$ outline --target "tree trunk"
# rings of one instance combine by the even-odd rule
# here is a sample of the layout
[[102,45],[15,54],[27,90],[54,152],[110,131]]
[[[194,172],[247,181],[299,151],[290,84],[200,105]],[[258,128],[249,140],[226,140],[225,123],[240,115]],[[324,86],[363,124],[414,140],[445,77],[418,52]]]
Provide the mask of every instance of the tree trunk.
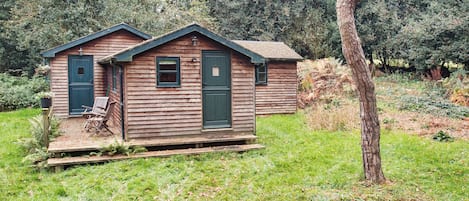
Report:
[[352,71],[352,75],[358,89],[360,105],[361,131],[361,139],[363,166],[366,180],[377,184],[384,183],[386,179],[385,178],[381,167],[380,146],[380,128],[377,110],[375,88],[369,69],[367,67],[364,54],[355,24],[354,13],[355,8],[359,0],[337,0],[336,8],[337,14],[337,18],[342,44],[342,50],[345,58]]

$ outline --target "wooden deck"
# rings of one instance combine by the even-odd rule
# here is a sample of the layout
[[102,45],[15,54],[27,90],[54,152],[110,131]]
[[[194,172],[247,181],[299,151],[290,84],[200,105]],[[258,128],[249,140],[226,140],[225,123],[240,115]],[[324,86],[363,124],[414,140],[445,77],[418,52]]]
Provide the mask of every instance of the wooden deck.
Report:
[[120,135],[117,128],[111,126],[111,130],[113,131],[114,135],[106,131],[103,132],[96,136],[94,132],[87,132],[82,129],[84,118],[78,117],[61,120],[60,129],[62,134],[49,144],[49,152],[56,153],[66,152],[87,151],[93,151],[98,149],[103,146],[111,144],[115,142],[122,142]]
[[[97,152],[103,147],[117,142],[123,143],[120,133],[117,128],[110,127],[114,134],[106,132],[96,135],[85,131],[81,128],[84,118],[71,118],[62,120],[60,128],[63,134],[50,143],[48,151],[55,157],[48,160],[49,167],[55,167],[59,170],[66,166],[91,163],[97,163],[134,158],[157,157],[164,157],[172,155],[187,155],[214,152],[223,152],[230,151],[239,152],[264,148],[264,146],[258,144],[254,144],[257,137],[251,134],[223,134],[219,132],[201,135],[181,136],[135,139],[125,142],[126,144],[146,147],[149,151],[128,156],[127,155],[105,156],[89,156],[89,152]],[[70,157],[61,158],[62,155],[66,155]]]

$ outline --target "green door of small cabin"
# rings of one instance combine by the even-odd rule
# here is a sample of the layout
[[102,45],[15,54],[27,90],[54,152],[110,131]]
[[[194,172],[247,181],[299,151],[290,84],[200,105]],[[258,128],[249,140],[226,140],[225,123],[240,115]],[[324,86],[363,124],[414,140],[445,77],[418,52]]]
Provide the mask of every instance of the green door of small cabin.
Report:
[[228,53],[221,51],[202,51],[202,91],[203,99],[202,97],[203,105],[203,126],[205,129],[216,128],[227,128],[231,127],[231,78],[230,57]]
[[93,105],[93,94],[94,90],[93,83],[93,56],[85,56],[69,55],[68,60],[68,67],[69,89],[69,111],[71,115],[75,115],[80,114],[83,110],[82,105],[91,106]]

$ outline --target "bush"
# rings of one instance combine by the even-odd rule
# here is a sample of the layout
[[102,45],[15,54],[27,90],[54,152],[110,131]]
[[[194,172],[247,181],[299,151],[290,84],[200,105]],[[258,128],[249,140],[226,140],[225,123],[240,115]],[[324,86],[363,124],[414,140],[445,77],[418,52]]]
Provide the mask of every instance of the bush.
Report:
[[39,100],[35,98],[37,93],[49,90],[49,85],[45,78],[40,76],[35,76],[31,79],[25,76],[17,77],[2,73],[0,76],[0,111],[13,110],[22,108],[33,107],[39,107]]
[[312,61],[313,60],[306,60],[298,64],[298,103],[299,107],[304,108],[311,104],[326,101],[326,102],[330,101],[335,97],[350,97],[355,95],[356,87],[353,82],[351,75],[351,70],[339,60],[331,58],[324,59]]
[[400,100],[397,107],[401,110],[405,110],[426,113],[438,116],[444,116],[452,118],[462,119],[469,116],[469,107],[461,106],[454,104],[445,97],[446,90],[437,84],[433,84],[429,83],[426,87],[425,93],[420,95],[403,95]]
[[450,142],[454,141],[454,138],[450,136],[450,135],[443,131],[440,131],[433,136],[433,140],[435,140],[441,142]]
[[101,148],[98,153],[93,153],[93,155],[95,155],[100,156],[104,154],[105,155],[111,156],[119,154],[121,154],[129,156],[129,155],[147,151],[146,147],[131,145],[125,144],[124,142],[120,142],[116,141],[112,144],[108,145]]
[[443,80],[443,86],[447,89],[447,93],[450,97],[450,100],[454,103],[464,106],[469,106],[469,77],[468,72],[463,69],[459,69],[451,74],[451,76]]
[[[46,167],[46,162],[50,155],[47,151],[46,145],[43,142],[43,135],[44,137],[43,126],[42,115],[38,115],[30,119],[31,126],[30,130],[31,136],[30,138],[19,139],[19,143],[27,152],[27,156],[24,157],[23,162],[29,163],[38,167]],[[52,140],[60,135],[59,126],[60,123],[58,119],[53,116],[50,123],[51,128],[49,136],[49,140]]]

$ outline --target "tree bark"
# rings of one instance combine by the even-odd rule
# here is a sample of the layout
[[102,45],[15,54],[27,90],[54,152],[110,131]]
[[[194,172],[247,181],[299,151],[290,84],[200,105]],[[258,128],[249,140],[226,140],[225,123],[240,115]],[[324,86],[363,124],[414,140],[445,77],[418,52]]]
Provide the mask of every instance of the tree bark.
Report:
[[355,7],[360,0],[337,0],[336,8],[337,14],[337,18],[342,44],[342,51],[346,60],[352,71],[352,76],[357,86],[358,90],[360,105],[361,131],[361,141],[364,175],[366,180],[376,184],[380,184],[385,182],[385,178],[381,167],[380,146],[380,127],[377,110],[375,88],[370,71],[367,67],[364,54],[356,28],[354,14]]

